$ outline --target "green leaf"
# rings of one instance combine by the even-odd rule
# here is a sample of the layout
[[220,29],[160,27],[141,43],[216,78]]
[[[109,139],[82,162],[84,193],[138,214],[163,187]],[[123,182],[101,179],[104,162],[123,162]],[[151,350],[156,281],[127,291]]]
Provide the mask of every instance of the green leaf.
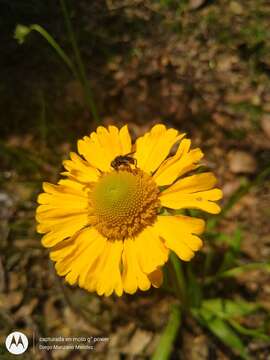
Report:
[[235,328],[236,331],[237,329],[237,332],[243,335],[250,336],[254,338],[260,339],[264,341],[270,341],[270,336],[269,336],[265,334],[265,330],[263,329],[256,328],[256,329],[247,328],[241,325],[237,322],[233,320],[229,320],[230,325]]
[[233,234],[233,235],[230,236],[226,234],[222,233],[215,238],[216,242],[220,243],[225,244],[229,247],[226,251],[222,262],[217,272],[216,276],[220,274],[222,272],[234,266],[235,266],[236,260],[239,254],[241,248],[242,236],[242,232],[240,228],[238,227]]
[[168,323],[164,330],[162,334],[158,345],[154,353],[151,358],[151,360],[165,360],[169,359],[173,348],[173,344],[177,335],[179,329],[181,324],[181,312],[179,306],[175,305],[173,305],[171,309],[171,312]]
[[192,311],[193,314],[203,326],[208,328],[215,336],[243,359],[249,359],[245,346],[240,338],[234,330],[227,323],[227,322],[220,318],[207,309],[201,308]]
[[219,234],[216,240],[221,243],[224,243],[230,247],[235,253],[239,253],[241,245],[242,239],[242,231],[240,227],[237,227],[233,234],[231,236],[226,234],[222,233]]
[[222,273],[228,269],[236,265],[236,254],[230,248],[225,254],[223,258],[223,260],[216,274],[216,277],[218,277],[220,273]]
[[222,272],[218,273],[214,276],[210,276],[205,279],[205,285],[209,285],[215,282],[219,278],[236,277],[241,274],[249,271],[256,270],[261,270],[270,273],[270,262],[256,262],[247,264],[235,267]]
[[256,311],[262,307],[260,304],[247,302],[239,299],[233,300],[218,298],[213,299],[204,300],[200,309],[192,309],[192,313],[202,325],[206,327],[225,344],[242,357],[242,358],[247,359],[248,355],[242,342],[235,330],[239,333],[246,336],[251,336],[262,340],[269,341],[270,337],[265,334],[263,329],[249,329],[239,324],[235,319],[246,316]]
[[213,313],[220,318],[227,320],[228,319],[245,316],[257,310],[262,306],[254,303],[250,303],[242,300],[231,300],[219,298],[214,299],[204,300],[201,307]]
[[255,270],[263,270],[267,272],[270,272],[270,262],[262,263],[264,262],[258,262],[254,263],[251,263],[239,266],[228,270],[219,274],[219,277],[232,277],[237,276],[245,272]]

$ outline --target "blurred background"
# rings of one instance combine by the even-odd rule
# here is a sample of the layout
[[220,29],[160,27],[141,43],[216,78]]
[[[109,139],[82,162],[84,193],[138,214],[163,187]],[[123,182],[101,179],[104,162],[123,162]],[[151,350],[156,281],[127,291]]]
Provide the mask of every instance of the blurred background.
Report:
[[[33,332],[39,336],[82,336],[91,335],[108,336],[111,341],[98,343],[95,353],[84,351],[36,351],[32,348],[22,356],[26,359],[149,359],[168,320],[169,309],[175,298],[161,288],[130,296],[103,298],[68,286],[56,276],[46,250],[42,248],[35,227],[34,215],[37,195],[41,190],[42,181],[57,182],[61,169],[61,161],[76,149],[76,139],[91,132],[100,124],[128,125],[134,139],[159,122],[187,133],[194,146],[200,146],[205,154],[204,165],[216,174],[224,193],[223,203],[226,209],[216,228],[214,236],[208,236],[203,252],[214,251],[222,258],[238,235],[237,257],[245,261],[269,261],[270,249],[270,55],[270,5],[268,0],[99,0],[85,1],[0,0],[1,68],[0,97],[1,118],[0,128],[0,359],[14,359],[6,351],[3,344],[6,334],[15,329],[21,330],[31,338]],[[197,360],[212,359],[238,359],[237,355],[191,318],[186,321],[174,344],[171,359]],[[234,294],[254,303],[260,302],[270,310],[270,275],[257,269],[231,281],[216,283],[215,288],[209,287],[206,293],[223,295]],[[32,28],[21,45],[13,36],[17,24],[31,25],[38,24],[48,32],[62,48],[71,63],[76,64],[81,59],[83,64],[76,73],[63,60],[47,40]],[[252,340],[247,345],[254,359],[270,359],[270,343]],[[244,324],[251,327],[269,323],[269,314],[264,312],[242,319]]]

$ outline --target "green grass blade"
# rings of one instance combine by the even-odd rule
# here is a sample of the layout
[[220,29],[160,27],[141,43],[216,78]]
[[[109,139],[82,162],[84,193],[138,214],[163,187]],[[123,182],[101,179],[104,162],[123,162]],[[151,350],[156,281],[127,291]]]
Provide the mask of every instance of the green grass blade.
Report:
[[177,335],[179,329],[181,324],[181,314],[180,307],[176,305],[172,305],[171,312],[168,323],[162,334],[158,345],[154,353],[151,358],[151,360],[165,360],[169,359],[173,348],[173,344]]
[[245,272],[255,270],[263,270],[267,272],[270,272],[270,264],[269,262],[265,263],[261,262],[255,262],[257,263],[253,263],[247,264],[233,268],[224,272],[219,275],[219,277],[232,277],[237,276]]
[[70,58],[68,56],[58,43],[55,40],[44,28],[37,24],[32,24],[34,25],[27,26],[20,24],[18,24],[15,29],[14,37],[21,45],[25,40],[26,36],[32,31],[35,31],[39,33],[50,45],[56,52],[73,73],[75,77],[79,77],[76,69]]
[[66,4],[65,0],[60,0],[60,3],[68,34],[73,50],[78,71],[79,78],[83,86],[85,95],[85,99],[87,103],[96,122],[100,122],[98,111],[94,100],[93,93],[86,75],[86,71],[85,67],[77,41],[72,25],[69,14]]
[[233,320],[229,320],[230,325],[239,333],[243,335],[249,336],[255,338],[265,341],[270,341],[270,336],[265,333],[263,329],[259,329],[257,328],[255,329],[247,328],[241,325],[237,322]]
[[209,329],[215,336],[236,353],[244,359],[248,359],[248,354],[247,354],[245,346],[238,335],[237,334],[225,321],[219,318],[215,317],[206,325]]
[[252,313],[256,311],[262,307],[258,304],[253,302],[247,302],[243,300],[237,299],[232,300],[220,298],[213,298],[215,299],[210,299],[203,301],[202,307],[208,311],[225,320],[232,318],[242,317]]
[[251,263],[238,266],[217,274],[214,276],[210,276],[206,278],[204,284],[206,285],[210,285],[215,282],[219,278],[237,277],[237,276],[242,274],[243,273],[254,270],[261,270],[269,273],[270,271],[270,262],[253,262],[255,263]]
[[70,58],[66,53],[56,41],[44,28],[37,24],[27,26],[20,24],[17,25],[15,29],[14,37],[21,45],[24,41],[31,31],[35,31],[39,33],[49,44],[55,51],[72,72],[74,76],[80,81],[82,85],[84,90],[85,98],[86,102],[89,107],[94,119],[98,122],[99,121],[99,117],[93,97],[92,91],[90,87],[89,83],[86,77],[86,73],[84,65],[82,61],[80,53],[73,30],[72,29],[70,20],[68,16],[67,10],[65,6],[65,2],[60,0],[62,6],[64,10],[64,15],[67,25],[68,33],[71,40],[72,47],[74,52],[77,68]]
[[238,335],[226,321],[220,318],[207,309],[201,308],[199,309],[192,309],[192,313],[197,320],[206,328],[211,332],[222,342],[243,359],[247,360],[249,357],[244,344],[241,339]]

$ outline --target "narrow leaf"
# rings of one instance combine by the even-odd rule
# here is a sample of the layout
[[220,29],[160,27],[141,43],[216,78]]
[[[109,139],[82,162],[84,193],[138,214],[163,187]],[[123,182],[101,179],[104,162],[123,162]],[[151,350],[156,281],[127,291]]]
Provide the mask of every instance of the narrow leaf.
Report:
[[173,305],[171,309],[171,312],[168,323],[164,330],[162,334],[158,345],[152,357],[151,356],[151,360],[165,360],[169,359],[173,348],[173,344],[177,335],[179,328],[181,324],[181,314],[179,306]]
[[233,329],[228,325],[226,321],[218,317],[213,313],[206,309],[202,308],[198,309],[192,311],[193,314],[202,325],[210,330],[215,336],[243,359],[249,359],[248,354],[244,345],[241,339]]
[[263,270],[267,272],[270,272],[270,264],[269,262],[265,263],[261,262],[262,263],[258,262],[256,263],[252,263],[239,266],[231,269],[224,272],[219,275],[221,277],[233,277],[241,274],[248,271],[255,270]]
[[240,317],[245,316],[259,309],[261,306],[257,304],[248,302],[241,300],[231,300],[227,299],[218,298],[214,299],[210,299],[203,302],[202,307],[210,311],[222,319],[226,319]]
[[260,339],[264,341],[270,341],[270,336],[266,334],[265,333],[264,329],[255,329],[247,328],[241,325],[237,322],[233,320],[230,320],[229,322],[232,327],[239,333],[243,335],[250,336],[254,338]]
[[209,285],[216,281],[219,278],[236,277],[241,274],[249,271],[256,270],[261,270],[266,272],[270,272],[270,262],[253,262],[255,263],[250,263],[234,267],[228,270],[219,273],[214,276],[210,276],[205,279],[205,285]]

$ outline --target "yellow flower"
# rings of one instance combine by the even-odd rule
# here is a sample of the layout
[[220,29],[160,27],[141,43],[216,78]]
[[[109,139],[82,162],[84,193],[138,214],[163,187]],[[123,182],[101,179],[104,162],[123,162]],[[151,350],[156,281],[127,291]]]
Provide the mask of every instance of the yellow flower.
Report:
[[[189,261],[202,246],[202,242],[198,235],[202,233],[204,228],[204,220],[182,215],[174,215],[174,209],[200,209],[216,215],[221,208],[214,202],[222,197],[221,189],[214,188],[217,179],[211,172],[207,172],[183,177],[187,172],[197,169],[203,154],[199,148],[190,150],[191,141],[174,129],[167,129],[164,125],[159,124],[137,140],[133,147],[127,126],[122,127],[119,131],[115,126],[98,127],[96,131],[78,141],[78,151],[81,156],[71,152],[70,159],[62,162],[66,170],[62,175],[66,176],[56,184],[43,183],[44,193],[39,195],[36,217],[38,222],[37,232],[44,234],[41,243],[50,249],[50,258],[55,261],[56,272],[72,285],[76,284],[85,289],[109,296],[114,292],[120,297],[124,292],[132,294],[138,289],[147,290],[152,286],[159,287],[162,282],[162,267],[168,260],[169,250],[175,252],[182,261]],[[169,156],[171,149],[176,143],[178,147],[174,155]],[[169,211],[162,214],[163,208],[169,208]]]

